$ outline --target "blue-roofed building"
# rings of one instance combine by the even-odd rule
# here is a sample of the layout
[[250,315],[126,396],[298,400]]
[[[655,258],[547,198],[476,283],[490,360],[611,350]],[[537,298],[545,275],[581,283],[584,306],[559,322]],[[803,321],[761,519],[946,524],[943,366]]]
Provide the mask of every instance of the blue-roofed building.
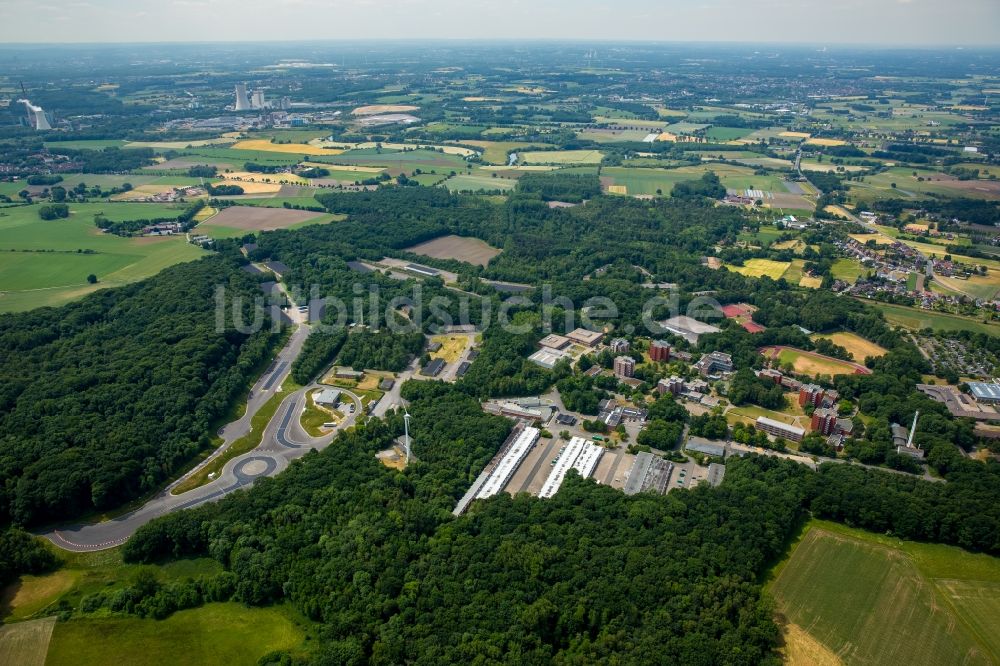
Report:
[[968,385],[970,391],[977,402],[980,402],[993,404],[1000,403],[1000,384],[993,382],[969,382]]

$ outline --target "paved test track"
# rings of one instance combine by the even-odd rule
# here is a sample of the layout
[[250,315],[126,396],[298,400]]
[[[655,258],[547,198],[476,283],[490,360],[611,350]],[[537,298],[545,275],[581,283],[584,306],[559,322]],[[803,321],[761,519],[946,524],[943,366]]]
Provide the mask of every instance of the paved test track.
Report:
[[[178,495],[170,493],[173,488],[225,450],[232,443],[250,432],[252,416],[270,399],[289,373],[292,362],[298,355],[311,330],[309,326],[303,325],[297,328],[276,359],[253,386],[244,416],[219,429],[225,443],[203,463],[148,501],[140,508],[114,519],[92,524],[78,524],[56,528],[41,534],[55,545],[66,550],[80,552],[101,550],[114,547],[126,541],[141,526],[158,517],[174,511],[190,508],[219,499],[232,492],[249,486],[258,478],[275,475],[287,468],[290,462],[313,449],[322,449],[332,441],[336,432],[317,438],[312,437],[305,432],[296,416],[305,408],[306,395],[315,385],[298,390],[285,398],[268,424],[258,447],[227,462],[217,477],[208,483]],[[341,428],[349,427],[363,410],[360,399],[349,391],[341,391],[344,397],[354,401],[355,411],[346,417]]]

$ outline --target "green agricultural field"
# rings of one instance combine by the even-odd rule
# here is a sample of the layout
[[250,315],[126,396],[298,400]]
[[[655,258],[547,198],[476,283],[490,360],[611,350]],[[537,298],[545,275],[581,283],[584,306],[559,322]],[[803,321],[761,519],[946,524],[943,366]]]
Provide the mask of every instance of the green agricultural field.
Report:
[[942,332],[967,330],[986,333],[990,335],[1000,336],[1000,324],[992,323],[986,323],[982,321],[946,313],[928,311],[909,307],[868,301],[870,305],[882,312],[890,324],[913,330],[928,328]]
[[349,150],[339,155],[321,156],[310,156],[309,162],[320,162],[333,165],[370,166],[388,168],[411,174],[417,167],[424,171],[436,170],[440,172],[461,171],[468,165],[461,155],[442,153],[427,149],[420,149],[404,151],[392,151],[383,149],[381,153],[374,148]]
[[[160,204],[117,203],[71,204],[71,216],[67,219],[44,221],[37,216],[38,205],[0,209],[0,311],[17,311],[69,301],[106,286],[116,286],[148,277],[171,265],[203,256],[205,251],[187,243],[183,237],[141,238],[123,238],[101,232],[93,223],[93,216],[100,211],[113,221],[176,216],[184,207]],[[92,273],[99,277],[98,285],[89,285],[85,279]]]
[[514,188],[517,180],[501,178],[494,178],[490,176],[467,175],[461,174],[444,181],[443,186],[447,187],[450,191],[489,191],[501,190],[506,191]]
[[603,153],[595,150],[557,150],[555,151],[531,151],[519,153],[519,163],[526,164],[599,164],[603,159]]
[[[275,166],[282,166],[296,164],[304,157],[297,154],[267,151],[235,149],[222,147],[196,147],[187,149],[179,150],[180,156],[208,158],[214,162],[231,164],[234,170],[242,170],[245,163],[250,162]],[[307,161],[317,161],[317,156],[309,155]]]
[[253,665],[263,656],[271,651],[297,649],[303,642],[306,633],[297,623],[292,612],[285,608],[251,608],[235,603],[212,603],[199,608],[180,611],[164,620],[141,619],[132,617],[75,619],[58,624],[53,632],[46,662],[48,666],[86,666],[92,664],[129,664],[135,666],[181,663],[188,665],[242,664]]
[[722,142],[731,141],[745,137],[753,131],[751,128],[718,127],[714,126],[706,130],[704,134],[706,138],[713,141]]
[[822,521],[811,521],[786,560],[777,566],[768,587],[775,600],[780,623],[808,634],[847,664],[907,664],[911,666],[947,664],[996,664],[1000,659],[1000,558],[970,553],[956,547],[903,541]]
[[109,147],[115,147],[122,148],[126,143],[126,141],[113,139],[95,139],[91,140],[53,141],[45,142],[43,146],[57,153],[59,148],[77,149],[102,150]]
[[471,140],[458,142],[462,145],[474,147],[483,151],[482,157],[485,162],[497,165],[506,165],[508,162],[508,153],[512,151],[517,151],[523,148],[535,147],[536,148],[545,148],[548,144],[513,141],[489,141]]

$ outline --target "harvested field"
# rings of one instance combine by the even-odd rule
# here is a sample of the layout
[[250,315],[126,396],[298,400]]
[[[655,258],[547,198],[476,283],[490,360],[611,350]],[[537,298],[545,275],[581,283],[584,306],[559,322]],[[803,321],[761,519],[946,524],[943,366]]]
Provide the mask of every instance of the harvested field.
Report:
[[789,624],[782,627],[782,637],[783,645],[780,650],[783,657],[783,661],[786,666],[840,666],[844,663],[835,653],[814,638],[801,627],[795,624]]
[[806,139],[810,138],[811,134],[802,132],[784,131],[779,133],[779,137],[798,139]]
[[486,266],[492,258],[502,252],[479,239],[454,235],[446,235],[405,249],[413,253],[438,259],[453,259],[476,265]]
[[520,160],[525,163],[532,164],[599,164],[603,159],[604,155],[600,151],[592,150],[558,150],[556,151],[531,151],[519,153]]
[[759,278],[765,275],[775,280],[781,278],[791,265],[791,262],[784,262],[765,259],[752,259],[745,261],[744,266],[726,266],[731,270],[747,277],[754,277]]
[[816,353],[790,347],[777,346],[761,348],[760,353],[767,358],[776,360],[782,365],[791,364],[795,373],[815,377],[821,375],[859,374],[871,374],[871,370],[857,363],[842,360]]
[[628,193],[628,189],[626,185],[607,185],[607,192],[612,194],[627,195]]
[[846,141],[834,139],[816,138],[809,138],[806,142],[807,144],[828,147],[842,146],[847,145]]
[[324,215],[314,211],[294,210],[290,209],[241,206],[233,206],[223,210],[202,224],[197,228],[209,233],[213,227],[223,227],[251,231],[266,231],[286,228]]
[[369,105],[356,108],[352,111],[352,115],[375,115],[389,113],[402,113],[420,110],[418,106],[408,105],[377,104],[375,105]]
[[44,666],[53,630],[57,618],[53,616],[37,620],[16,623],[0,627],[0,664],[6,664],[22,666]]
[[821,277],[817,277],[803,276],[799,282],[799,286],[807,288],[816,289],[821,288],[823,280]]
[[826,339],[846,349],[855,361],[862,362],[868,357],[880,357],[886,354],[887,350],[879,345],[869,341],[856,334],[849,332],[838,332],[831,334],[817,334],[811,337],[817,339],[821,338]]
[[233,145],[233,149],[296,154],[317,156],[318,155],[334,156],[345,152],[340,148],[326,147],[318,145],[295,143],[273,143],[268,140],[254,139],[241,141]]

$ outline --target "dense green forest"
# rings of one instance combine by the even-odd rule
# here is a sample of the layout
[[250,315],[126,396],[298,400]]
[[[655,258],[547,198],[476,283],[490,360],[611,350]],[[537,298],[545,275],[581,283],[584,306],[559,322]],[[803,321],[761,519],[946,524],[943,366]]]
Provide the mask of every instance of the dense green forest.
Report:
[[2,520],[28,524],[75,518],[90,511],[113,508],[153,490],[209,444],[214,421],[227,412],[268,359],[277,337],[268,326],[256,334],[240,333],[227,315],[224,330],[216,330],[215,286],[225,287],[229,297],[243,297],[242,321],[252,321],[250,305],[259,294],[257,283],[234,263],[217,256],[167,269],[154,278],[121,288],[101,290],[77,302],[57,308],[43,308],[24,313],[0,315],[0,463],[0,515]]
[[[373,455],[402,431],[398,414],[343,434],[334,445],[295,464],[287,472],[216,504],[168,516],[144,527],[124,547],[128,560],[154,562],[193,554],[215,556],[233,575],[232,598],[255,605],[289,600],[323,627],[321,654],[333,663],[427,663],[605,661],[628,657],[634,663],[662,663],[663,654],[674,655],[678,663],[775,663],[777,631],[757,583],[760,573],[778,557],[801,521],[810,513],[909,538],[932,540],[1000,553],[1000,465],[969,463],[943,484],[829,463],[816,473],[789,461],[758,457],[731,460],[721,488],[703,486],[665,496],[630,496],[572,475],[552,500],[502,495],[474,505],[466,516],[453,520],[448,511],[507,432],[507,421],[487,414],[458,387],[432,382],[409,382],[403,390],[410,403],[416,461],[404,473],[382,468]],[[134,601],[139,609],[178,607],[169,590],[159,590],[156,602]],[[671,418],[672,400],[655,408],[658,416]]]

